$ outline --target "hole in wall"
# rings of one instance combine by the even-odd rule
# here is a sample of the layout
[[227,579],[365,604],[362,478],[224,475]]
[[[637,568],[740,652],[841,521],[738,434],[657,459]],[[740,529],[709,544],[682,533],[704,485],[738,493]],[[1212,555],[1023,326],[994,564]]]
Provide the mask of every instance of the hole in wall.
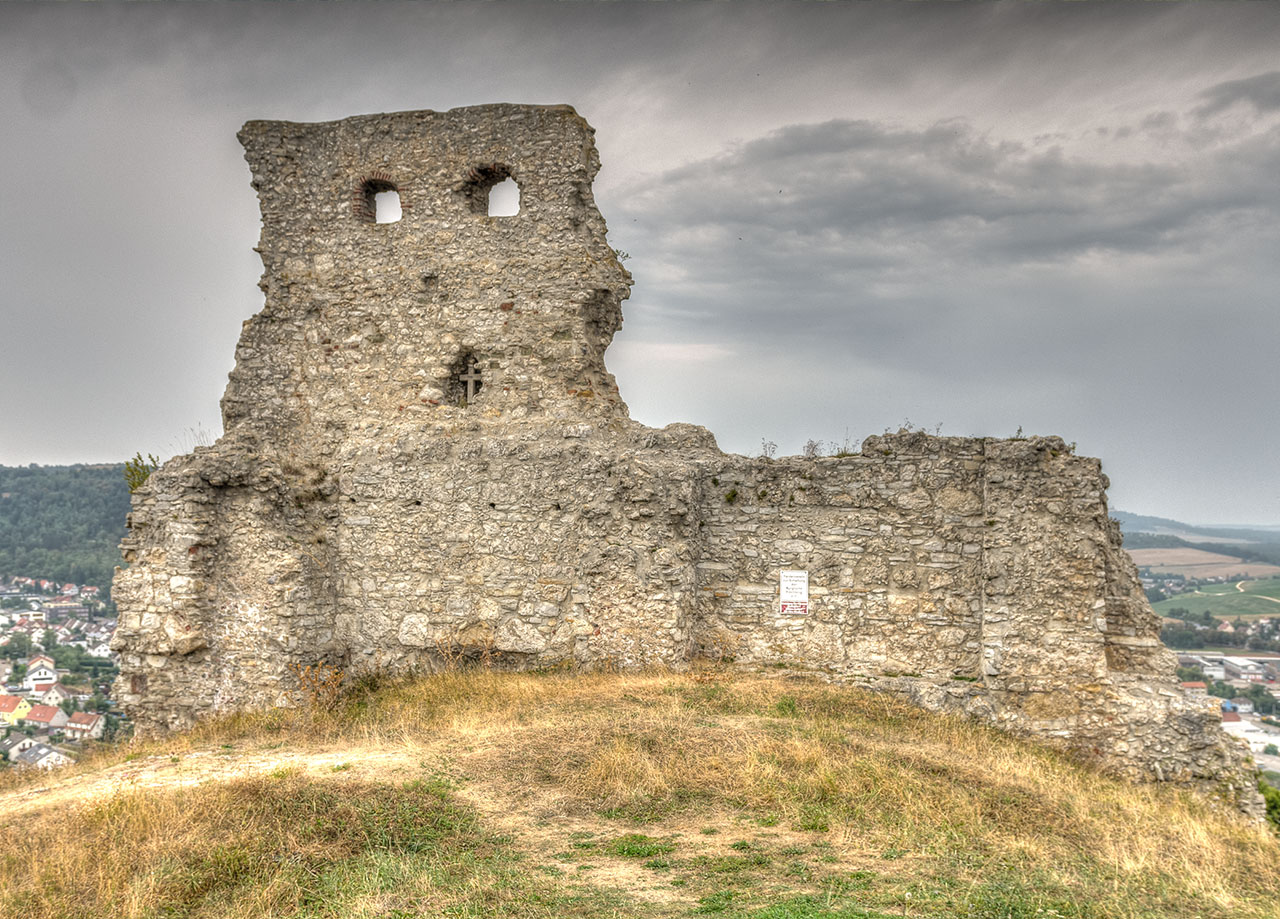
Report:
[[487,215],[491,217],[501,217],[518,216],[520,208],[520,190],[514,179],[508,177],[490,187],[488,195]]
[[470,211],[477,215],[506,217],[518,215],[520,207],[520,190],[509,166],[501,163],[477,165],[469,170],[461,190]]
[[613,294],[608,289],[596,289],[583,303],[582,314],[587,343],[601,353],[607,348],[620,324],[621,312]]
[[394,190],[386,190],[373,195],[374,222],[380,224],[398,222],[402,216],[402,211],[399,193]]
[[474,352],[464,351],[453,364],[450,370],[447,398],[450,402],[464,407],[474,400],[482,389],[483,382],[478,359]]
[[366,179],[361,183],[353,200],[353,207],[357,220],[368,223],[387,223],[398,222],[402,216],[403,209],[397,185],[386,174],[376,173],[371,177]]

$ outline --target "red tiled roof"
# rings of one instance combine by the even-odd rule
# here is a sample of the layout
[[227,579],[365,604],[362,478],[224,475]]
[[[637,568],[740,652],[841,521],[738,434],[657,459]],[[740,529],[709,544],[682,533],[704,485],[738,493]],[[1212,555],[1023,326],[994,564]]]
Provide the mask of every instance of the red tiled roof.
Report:
[[1243,720],[1237,712],[1222,712],[1222,720],[1224,723],[1229,722],[1240,722]]
[[1191,689],[1203,689],[1207,688],[1206,683],[1199,681],[1189,681],[1180,683],[1182,688]]
[[23,700],[16,696],[6,695],[0,695],[0,713],[10,713],[16,711],[19,703]]
[[53,706],[43,705],[35,705],[31,709],[23,720],[47,722],[52,720],[57,714],[59,709]]
[[67,727],[73,727],[91,729],[98,721],[101,717],[100,714],[85,712],[75,712],[70,717]]

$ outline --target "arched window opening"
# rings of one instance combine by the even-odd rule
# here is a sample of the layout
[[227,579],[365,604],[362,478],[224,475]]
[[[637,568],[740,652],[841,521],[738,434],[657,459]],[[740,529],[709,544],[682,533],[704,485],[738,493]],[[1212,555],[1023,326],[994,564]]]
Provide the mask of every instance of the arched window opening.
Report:
[[520,206],[520,190],[515,180],[509,177],[489,188],[487,215],[491,217],[506,217],[519,215]]
[[397,222],[402,218],[404,208],[402,204],[397,186],[384,174],[376,173],[360,185],[354,197],[353,204],[356,218],[362,222],[382,224]]

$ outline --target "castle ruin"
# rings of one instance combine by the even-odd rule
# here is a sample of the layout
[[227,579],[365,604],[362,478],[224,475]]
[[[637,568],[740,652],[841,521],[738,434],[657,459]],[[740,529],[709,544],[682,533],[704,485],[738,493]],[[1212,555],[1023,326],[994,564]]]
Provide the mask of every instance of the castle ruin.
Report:
[[[870,437],[853,456],[767,459],[722,454],[706,429],[680,423],[656,431],[632,421],[603,356],[620,323],[631,279],[611,249],[591,192],[598,163],[591,127],[568,106],[495,105],[355,117],[329,123],[248,122],[240,133],[261,205],[264,308],[244,325],[222,407],[225,434],[214,444],[168,461],[137,491],[113,593],[121,615],[113,646],[122,656],[117,696],[143,733],[188,726],[207,714],[283,703],[296,686],[297,668],[322,663],[350,669],[429,670],[451,655],[481,653],[509,667],[681,665],[701,653],[752,665],[787,665],[906,695],[929,708],[957,711],[1085,753],[1121,775],[1212,785],[1253,801],[1240,749],[1224,736],[1213,706],[1185,698],[1107,506],[1101,465],[1054,438],[1007,439],[940,437],[911,432]],[[510,178],[520,189],[517,216],[488,216],[489,190]],[[780,594],[785,571],[808,574],[804,602]],[[380,199],[398,194],[401,219],[380,223]]]

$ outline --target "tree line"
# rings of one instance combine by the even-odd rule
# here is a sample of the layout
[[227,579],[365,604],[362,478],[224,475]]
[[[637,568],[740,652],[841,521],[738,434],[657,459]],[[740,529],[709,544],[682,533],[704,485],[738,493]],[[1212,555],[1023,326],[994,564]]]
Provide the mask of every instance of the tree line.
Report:
[[1280,538],[1273,537],[1268,531],[1256,531],[1262,538],[1243,544],[1196,542],[1167,534],[1124,533],[1123,544],[1126,549],[1155,548],[1190,548],[1241,559],[1245,561],[1280,565]]
[[56,466],[0,467],[0,575],[43,578],[55,581],[98,585],[108,592],[114,567],[120,562],[118,544],[126,532],[125,519],[131,505],[123,464]]

